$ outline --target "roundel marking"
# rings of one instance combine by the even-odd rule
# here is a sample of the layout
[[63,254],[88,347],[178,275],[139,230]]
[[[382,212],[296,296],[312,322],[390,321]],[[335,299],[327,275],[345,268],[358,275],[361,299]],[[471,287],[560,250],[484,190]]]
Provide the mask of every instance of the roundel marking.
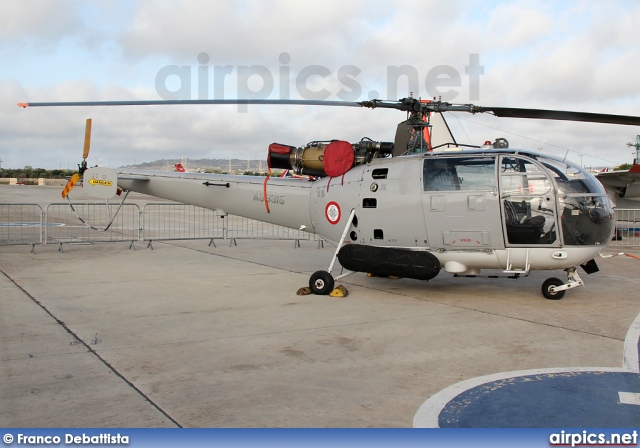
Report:
[[330,224],[335,225],[340,221],[341,215],[341,211],[340,207],[337,202],[332,201],[328,203],[325,209],[325,215]]

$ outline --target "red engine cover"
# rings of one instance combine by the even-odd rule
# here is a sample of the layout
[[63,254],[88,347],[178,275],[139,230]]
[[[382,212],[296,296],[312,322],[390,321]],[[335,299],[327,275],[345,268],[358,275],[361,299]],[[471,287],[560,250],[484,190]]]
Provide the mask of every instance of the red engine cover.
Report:
[[[268,152],[267,163],[269,168],[281,168],[288,169],[288,156],[292,151],[296,149],[295,147],[281,144],[277,143],[273,143],[269,145]],[[272,165],[271,154],[275,154],[282,155],[279,157],[273,157],[279,161],[284,161],[284,166],[279,166],[277,163]],[[287,156],[281,156],[285,154]]]
[[344,141],[336,140],[329,143],[325,149],[324,154],[323,166],[326,174],[331,177],[337,177],[343,175],[352,168],[355,158],[353,149],[351,143]]

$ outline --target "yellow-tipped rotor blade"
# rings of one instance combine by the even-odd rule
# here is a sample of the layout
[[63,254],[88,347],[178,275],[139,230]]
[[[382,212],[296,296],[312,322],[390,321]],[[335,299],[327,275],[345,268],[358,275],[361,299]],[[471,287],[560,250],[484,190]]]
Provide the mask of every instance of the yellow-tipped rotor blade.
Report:
[[85,160],[88,156],[90,150],[91,130],[92,119],[87,119],[86,122],[85,135],[84,144],[83,157]]
[[79,174],[76,173],[70,178],[62,192],[62,199],[66,198],[69,193],[75,185],[79,180],[80,178]]

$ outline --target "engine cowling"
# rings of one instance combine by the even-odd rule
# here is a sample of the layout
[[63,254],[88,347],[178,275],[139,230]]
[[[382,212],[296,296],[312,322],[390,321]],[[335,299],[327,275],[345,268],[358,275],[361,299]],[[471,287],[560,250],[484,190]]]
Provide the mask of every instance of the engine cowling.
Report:
[[355,144],[340,140],[336,140],[325,142],[312,142],[303,147],[298,148],[291,146],[273,143],[269,146],[268,165],[271,168],[291,170],[296,174],[320,177],[328,176],[333,177],[341,176],[355,166],[369,162],[374,157],[384,157],[392,153],[394,143],[378,142],[364,139]]

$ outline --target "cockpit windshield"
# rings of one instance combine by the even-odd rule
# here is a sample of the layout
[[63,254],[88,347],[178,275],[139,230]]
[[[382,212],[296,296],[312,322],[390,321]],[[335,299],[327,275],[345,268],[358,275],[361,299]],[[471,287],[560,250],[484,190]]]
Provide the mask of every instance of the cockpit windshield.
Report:
[[[587,171],[571,162],[550,156],[530,153],[502,156],[500,164],[500,187],[506,223],[507,240],[509,244],[554,244],[558,242],[565,245],[596,245],[605,244],[611,237],[615,221],[613,210],[603,186]],[[560,224],[562,239],[558,241],[558,237],[556,222]]]
[[606,194],[604,189],[600,183],[592,176],[591,176],[583,169],[569,161],[556,159],[544,156],[546,157],[539,157],[538,161],[548,168],[558,187],[559,194],[574,194],[578,193],[597,194]]

